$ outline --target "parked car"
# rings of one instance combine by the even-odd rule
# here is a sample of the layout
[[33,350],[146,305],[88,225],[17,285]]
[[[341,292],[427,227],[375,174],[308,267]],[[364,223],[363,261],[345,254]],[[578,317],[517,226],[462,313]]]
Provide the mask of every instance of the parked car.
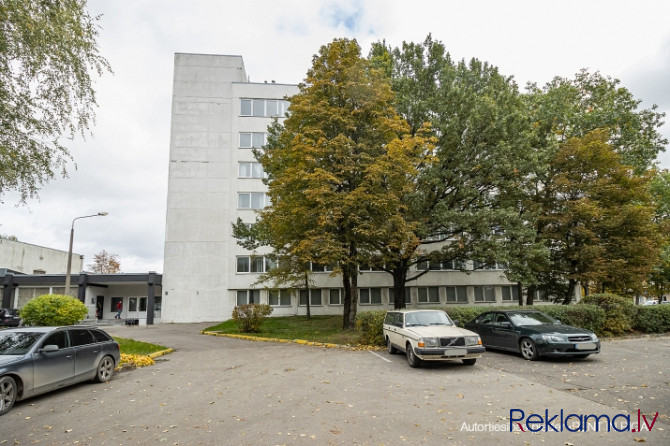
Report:
[[597,336],[590,331],[564,324],[539,311],[513,310],[484,312],[471,321],[465,324],[465,327],[479,334],[485,347],[495,349],[506,350],[520,353],[526,360],[534,360],[541,356],[561,357],[563,356],[586,357],[600,352],[600,342]]
[[120,362],[120,348],[118,343],[102,330],[77,326],[67,327],[28,327],[0,330],[0,415],[7,413],[13,406],[16,401],[21,400],[59,388],[88,380],[94,380],[98,382],[106,382],[111,379],[115,368]]
[[17,327],[21,325],[21,319],[19,315],[19,311],[16,309],[0,308],[0,326],[4,326]]
[[485,351],[480,338],[477,334],[459,327],[454,323],[444,311],[436,310],[399,310],[387,312],[383,326],[383,334],[389,354],[394,354],[399,351],[405,352],[410,367],[418,367],[425,361],[461,360],[465,365],[474,365],[476,361]]
[[656,300],[649,300],[645,302],[644,301],[643,306],[657,305],[658,303],[658,301]]

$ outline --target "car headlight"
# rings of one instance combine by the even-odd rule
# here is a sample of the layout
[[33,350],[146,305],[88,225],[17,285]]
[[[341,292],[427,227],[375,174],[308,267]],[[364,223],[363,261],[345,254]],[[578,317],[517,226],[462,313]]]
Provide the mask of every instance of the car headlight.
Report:
[[553,334],[542,334],[541,337],[545,342],[567,342],[567,340],[565,336]]
[[482,342],[479,336],[468,336],[466,337],[465,338],[465,344],[469,346],[470,345],[480,345],[483,343]]
[[427,347],[437,347],[439,346],[439,342],[438,338],[420,338],[418,341],[418,347],[422,348]]
[[592,333],[591,336],[591,340],[594,342],[598,342],[598,338],[596,334]]

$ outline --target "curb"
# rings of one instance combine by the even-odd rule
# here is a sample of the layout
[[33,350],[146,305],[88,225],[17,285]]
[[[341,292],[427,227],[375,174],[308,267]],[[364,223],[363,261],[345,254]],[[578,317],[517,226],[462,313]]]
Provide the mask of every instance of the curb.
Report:
[[158,357],[163,356],[167,354],[169,354],[175,351],[175,350],[171,348],[167,348],[169,349],[159,351],[148,355],[145,355],[153,359],[157,358]]
[[202,330],[201,334],[210,336],[225,337],[260,342],[290,343],[309,346],[325,348],[348,350],[353,351],[376,350],[382,350],[382,348],[374,346],[364,346],[356,347],[348,345],[344,345],[331,343],[326,343],[296,339],[292,340],[288,339],[272,338],[267,338],[255,336],[235,334],[228,334]]

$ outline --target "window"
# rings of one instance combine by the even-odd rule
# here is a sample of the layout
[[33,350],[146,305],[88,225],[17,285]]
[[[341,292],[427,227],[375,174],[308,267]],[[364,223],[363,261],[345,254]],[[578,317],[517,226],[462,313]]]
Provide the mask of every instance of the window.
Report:
[[265,206],[270,204],[268,198],[265,193],[257,192],[253,192],[251,193],[238,193],[238,209],[263,209]]
[[341,289],[330,289],[329,292],[329,305],[342,305],[342,300]]
[[476,270],[496,270],[500,269],[496,263],[495,262],[491,263],[486,263],[477,261],[473,261],[473,269]]
[[418,303],[439,303],[439,291],[438,287],[418,287]]
[[93,336],[88,330],[84,329],[75,329],[70,331],[70,339],[73,346],[81,346],[90,344],[94,344],[95,340]]
[[373,305],[382,303],[381,288],[360,288],[359,291],[359,300],[361,304],[371,304]]
[[269,306],[291,306],[291,296],[289,290],[269,290]]
[[426,260],[422,261],[421,261],[416,264],[416,270],[419,271],[423,271],[429,269],[429,262]]
[[245,133],[240,133],[240,137],[239,146],[242,149],[248,149],[252,148],[259,149],[265,145],[266,141],[266,134],[262,132],[249,132]]
[[268,99],[241,99],[240,110],[240,115],[243,116],[266,117],[272,117],[277,116],[282,117],[288,110],[289,106],[289,102],[284,100]]
[[[321,293],[321,289],[310,289],[310,306],[321,306],[322,304]],[[307,290],[302,289],[304,290],[300,290],[300,296],[299,305],[303,306],[307,306]]]
[[502,296],[502,300],[505,301],[518,301],[518,288],[515,286],[502,286],[501,288]]
[[261,256],[238,256],[236,264],[236,273],[261,273],[269,271],[276,266],[274,261],[267,257]]
[[447,286],[446,289],[446,299],[447,303],[468,303],[467,296],[467,286]]
[[237,290],[237,305],[256,304],[260,303],[260,290]]
[[264,173],[262,164],[257,162],[239,162],[238,177],[241,178],[264,178]]
[[128,311],[132,312],[137,311],[137,298],[135,297],[130,297],[128,301]]
[[67,333],[64,331],[56,331],[48,336],[48,338],[43,342],[42,347],[49,345],[56,345],[59,349],[63,349],[69,347],[69,342]]
[[495,302],[495,286],[475,286],[474,288],[475,302]]

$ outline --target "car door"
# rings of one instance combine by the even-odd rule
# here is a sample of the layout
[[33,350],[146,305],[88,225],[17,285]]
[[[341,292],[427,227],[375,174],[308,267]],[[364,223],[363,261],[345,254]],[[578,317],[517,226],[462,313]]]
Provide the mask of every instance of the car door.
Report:
[[403,316],[401,312],[394,312],[391,319],[390,324],[388,331],[388,335],[393,345],[397,346],[404,349],[404,344],[402,336]]
[[102,346],[96,342],[89,330],[80,328],[70,330],[70,337],[75,350],[75,380],[78,381],[94,378],[99,359]]
[[479,334],[482,341],[483,345],[488,346],[493,346],[495,345],[492,334],[492,324],[494,313],[485,313],[476,318],[474,326],[474,330]]
[[[57,330],[47,335],[36,352],[33,354],[34,374],[34,393],[42,393],[55,388],[65,386],[73,383],[75,370],[75,353],[74,348],[70,346],[68,334],[65,330]],[[46,345],[52,346],[55,345],[58,350],[50,351],[43,350]]]
[[492,328],[492,338],[495,339],[495,345],[500,348],[512,350],[516,350],[516,335],[514,327],[513,327],[509,318],[505,313],[496,313]]

